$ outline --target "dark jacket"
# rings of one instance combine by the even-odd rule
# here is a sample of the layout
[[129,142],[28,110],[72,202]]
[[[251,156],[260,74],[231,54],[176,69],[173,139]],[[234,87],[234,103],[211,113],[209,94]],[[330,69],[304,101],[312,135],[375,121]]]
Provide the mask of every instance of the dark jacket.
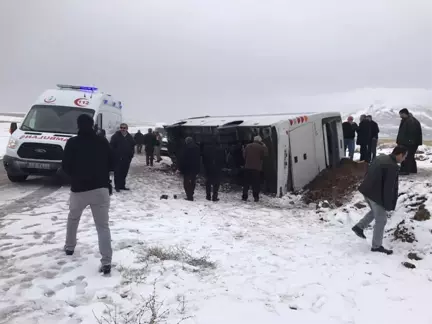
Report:
[[407,146],[417,146],[423,144],[422,137],[422,131],[420,122],[410,114],[410,116],[406,119],[402,119],[400,124],[396,142],[397,144]]
[[155,134],[151,133],[148,133],[144,135],[144,141],[145,149],[146,151],[150,151],[154,150],[154,148],[157,144],[157,139]]
[[200,173],[201,165],[201,154],[199,146],[194,143],[185,144],[182,149],[180,156],[179,167],[180,171],[185,175],[197,175]]
[[257,142],[254,142],[247,145],[244,151],[245,165],[245,169],[260,171],[262,171],[264,157],[268,155],[268,150],[266,146],[262,144]]
[[372,121],[374,120],[370,121],[371,129],[371,140],[374,139],[378,139],[378,135],[380,131],[379,128],[378,124],[374,121]]
[[357,132],[358,136],[357,137],[357,145],[366,145],[370,144],[371,138],[371,121],[364,119],[365,120],[361,121],[358,127]]
[[380,155],[374,159],[368,170],[363,182],[359,187],[359,191],[365,196],[383,207],[388,211],[395,209],[398,197],[398,184],[399,168],[395,156],[391,155]]
[[110,143],[114,153],[116,159],[119,160],[132,160],[134,154],[135,142],[133,138],[129,133],[125,136],[119,131],[118,131],[111,137],[111,141]]
[[344,139],[354,139],[355,137],[355,133],[358,128],[358,126],[356,123],[352,123],[352,124],[347,121],[342,124],[343,129],[343,133]]
[[141,133],[141,132],[134,134],[134,139],[135,143],[139,145],[143,145],[144,143],[144,134]]
[[78,136],[69,139],[66,144],[62,164],[62,169],[71,179],[71,192],[83,192],[103,188],[109,188],[109,172],[114,169],[114,159],[112,150],[106,138],[99,136],[93,130],[86,132],[79,131]]
[[211,144],[204,146],[202,155],[202,159],[205,171],[207,175],[217,175],[221,173],[222,169],[225,165],[225,150],[215,144]]

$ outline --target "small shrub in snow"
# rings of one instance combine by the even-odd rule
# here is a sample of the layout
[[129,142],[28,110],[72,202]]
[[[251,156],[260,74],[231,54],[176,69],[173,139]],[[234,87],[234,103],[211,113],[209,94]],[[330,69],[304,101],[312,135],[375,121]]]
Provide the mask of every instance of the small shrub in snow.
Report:
[[394,232],[394,239],[397,240],[404,242],[412,243],[416,241],[415,234],[411,231],[414,229],[411,225],[410,229],[405,223],[405,220],[402,220],[397,226]]
[[167,261],[169,260],[181,262],[187,264],[191,266],[202,268],[208,268],[213,269],[216,267],[215,263],[208,260],[207,257],[195,257],[191,256],[188,252],[183,249],[179,248],[173,248],[167,249],[159,247],[152,247],[148,249],[146,258],[149,259],[152,257],[156,257],[158,259],[162,261]]
[[414,220],[419,221],[423,221],[430,220],[431,216],[431,215],[428,209],[426,209],[424,204],[423,204],[419,206],[419,208],[415,214],[413,218]]

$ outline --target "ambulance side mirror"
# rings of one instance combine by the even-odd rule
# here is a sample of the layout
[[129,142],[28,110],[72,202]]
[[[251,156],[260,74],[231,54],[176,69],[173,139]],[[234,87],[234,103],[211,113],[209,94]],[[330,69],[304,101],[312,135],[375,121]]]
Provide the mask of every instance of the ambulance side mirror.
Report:
[[13,134],[17,129],[17,124],[16,122],[12,122],[10,125],[10,129],[9,130],[10,134]]

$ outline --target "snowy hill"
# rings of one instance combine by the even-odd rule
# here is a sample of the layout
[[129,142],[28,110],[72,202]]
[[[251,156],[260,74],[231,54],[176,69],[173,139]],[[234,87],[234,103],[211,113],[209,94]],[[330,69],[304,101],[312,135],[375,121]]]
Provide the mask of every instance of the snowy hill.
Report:
[[387,106],[384,104],[377,102],[368,108],[349,114],[343,114],[344,121],[350,114],[358,124],[361,114],[372,115],[373,119],[379,124],[380,130],[380,138],[396,138],[400,122],[399,110],[403,108],[408,108],[411,113],[420,121],[423,131],[423,139],[432,140],[432,107],[416,106]]

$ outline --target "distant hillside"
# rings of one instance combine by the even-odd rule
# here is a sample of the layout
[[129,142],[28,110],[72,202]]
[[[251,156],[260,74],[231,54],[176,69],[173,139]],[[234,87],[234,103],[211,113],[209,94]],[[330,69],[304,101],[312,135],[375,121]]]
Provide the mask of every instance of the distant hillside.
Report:
[[402,106],[400,105],[387,106],[386,104],[380,102],[376,102],[369,107],[369,108],[348,114],[343,114],[344,120],[350,115],[354,117],[356,122],[359,122],[360,117],[362,114],[371,115],[375,121],[379,124],[380,130],[380,138],[396,138],[400,122],[399,111],[403,108],[408,108],[411,113],[419,120],[422,126],[424,139],[432,140],[432,107],[427,107],[416,105],[411,106],[407,105]]

